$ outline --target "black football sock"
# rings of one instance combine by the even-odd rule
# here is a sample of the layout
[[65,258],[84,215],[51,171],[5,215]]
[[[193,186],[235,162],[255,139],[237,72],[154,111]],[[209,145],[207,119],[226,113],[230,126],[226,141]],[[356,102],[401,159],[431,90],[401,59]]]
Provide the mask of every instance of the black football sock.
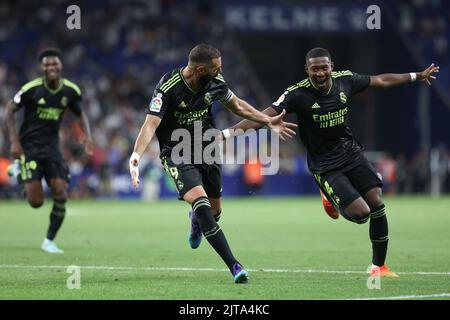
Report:
[[54,199],[54,202],[50,216],[50,223],[47,234],[47,239],[52,240],[54,239],[63,222],[65,216],[66,210],[65,206],[66,200],[62,200]]
[[[213,215],[216,222],[218,222],[220,220],[222,211],[221,210],[218,214],[214,215]],[[198,220],[195,216],[194,214],[194,218],[193,216],[192,220],[195,225],[198,225]]]
[[210,203],[207,197],[200,197],[193,202],[192,207],[198,222],[201,230],[203,234],[210,244],[223,260],[232,272],[233,265],[238,262],[234,257],[228,244],[224,234],[215,220],[212,211]]
[[388,224],[386,215],[385,210],[385,206],[384,204],[379,207],[372,210],[370,216],[370,225],[369,230],[370,238],[372,243],[373,255],[372,261],[373,265],[380,266],[384,265],[386,257],[388,245]]

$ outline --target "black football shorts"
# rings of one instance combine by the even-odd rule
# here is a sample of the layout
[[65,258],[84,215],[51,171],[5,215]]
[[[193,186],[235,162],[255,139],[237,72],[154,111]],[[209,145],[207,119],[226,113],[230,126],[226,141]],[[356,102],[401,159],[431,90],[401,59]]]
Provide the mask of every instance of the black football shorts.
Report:
[[21,172],[19,176],[19,180],[24,183],[36,180],[40,181],[44,176],[46,180],[48,185],[50,185],[50,180],[58,178],[65,180],[69,183],[70,181],[70,175],[68,167],[64,159],[61,156],[57,155],[53,157],[43,158],[37,158],[32,156],[28,157],[26,156],[20,160]]
[[162,163],[166,172],[172,179],[179,195],[179,199],[183,199],[184,196],[188,191],[197,186],[203,186],[204,189],[208,197],[215,198],[220,198],[222,193],[221,166],[220,164],[175,164],[168,158],[163,158]]
[[381,176],[367,159],[361,153],[357,164],[349,169],[342,171],[338,169],[318,174],[317,172],[314,176],[320,188],[329,201],[333,204],[335,208],[344,209],[360,196],[364,196],[368,191],[375,187],[382,187],[382,183]]

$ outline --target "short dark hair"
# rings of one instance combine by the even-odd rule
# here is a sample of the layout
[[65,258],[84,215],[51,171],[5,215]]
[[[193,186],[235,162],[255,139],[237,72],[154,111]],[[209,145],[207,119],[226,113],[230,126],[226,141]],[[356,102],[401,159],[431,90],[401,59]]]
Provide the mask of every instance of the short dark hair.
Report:
[[331,61],[331,56],[328,50],[320,47],[317,47],[312,49],[306,54],[306,58],[305,59],[307,63],[310,58],[324,57],[328,57]]
[[216,48],[210,45],[206,44],[198,44],[190,51],[189,56],[189,62],[196,63],[207,63],[211,61],[212,59],[219,58],[221,55],[220,51]]
[[61,51],[57,48],[51,47],[52,48],[47,48],[43,50],[39,53],[38,58],[39,62],[42,62],[43,58],[51,56],[55,56],[62,60],[62,55]]

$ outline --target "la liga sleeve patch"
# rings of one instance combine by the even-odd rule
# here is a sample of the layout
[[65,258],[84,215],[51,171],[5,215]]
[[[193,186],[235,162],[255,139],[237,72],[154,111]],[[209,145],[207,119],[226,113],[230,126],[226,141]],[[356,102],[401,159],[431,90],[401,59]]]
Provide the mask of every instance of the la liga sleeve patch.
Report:
[[160,112],[161,109],[163,104],[162,95],[163,94],[159,93],[154,97],[153,98],[150,103],[149,110],[155,112]]
[[274,105],[278,107],[285,99],[285,97],[288,92],[287,91],[285,92],[279,97],[277,101],[273,102],[273,106]]

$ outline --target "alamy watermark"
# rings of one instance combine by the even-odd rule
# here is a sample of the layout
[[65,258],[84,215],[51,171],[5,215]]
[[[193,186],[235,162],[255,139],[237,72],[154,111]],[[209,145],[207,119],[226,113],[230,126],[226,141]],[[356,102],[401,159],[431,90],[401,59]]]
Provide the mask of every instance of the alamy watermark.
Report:
[[[366,24],[367,29],[372,30],[376,29],[377,30],[381,30],[381,8],[377,5],[371,5],[367,7],[366,12],[369,16],[367,17]],[[75,30],[73,29],[81,30],[81,8],[77,5],[71,5],[67,7],[66,12],[69,15],[66,21],[66,25],[69,30]]]
[[81,10],[79,6],[75,5],[71,5],[67,7],[66,12],[68,14],[70,14],[67,19],[66,21],[66,25],[69,30],[73,30],[76,29],[80,30],[81,28]]
[[368,278],[366,282],[367,288],[370,290],[376,289],[380,290],[381,288],[381,272],[379,267],[375,266],[374,267],[370,266],[368,270],[371,274]]
[[367,7],[366,13],[371,15],[367,18],[366,23],[366,25],[369,30],[373,30],[375,29],[380,30],[381,28],[381,10],[379,6],[377,5],[371,5]]
[[233,135],[237,137],[226,139],[225,141],[221,140],[221,131],[213,128],[203,131],[202,121],[195,121],[193,127],[193,132],[183,128],[176,129],[172,133],[170,141],[178,143],[172,148],[171,156],[171,160],[175,165],[182,164],[261,164],[261,175],[276,175],[279,169],[279,136],[275,131],[263,129],[259,130],[250,129],[245,131],[241,130],[234,130]]
[[66,270],[66,273],[72,274],[67,278],[66,285],[69,290],[77,289],[81,289],[81,270],[79,266],[68,266]]

